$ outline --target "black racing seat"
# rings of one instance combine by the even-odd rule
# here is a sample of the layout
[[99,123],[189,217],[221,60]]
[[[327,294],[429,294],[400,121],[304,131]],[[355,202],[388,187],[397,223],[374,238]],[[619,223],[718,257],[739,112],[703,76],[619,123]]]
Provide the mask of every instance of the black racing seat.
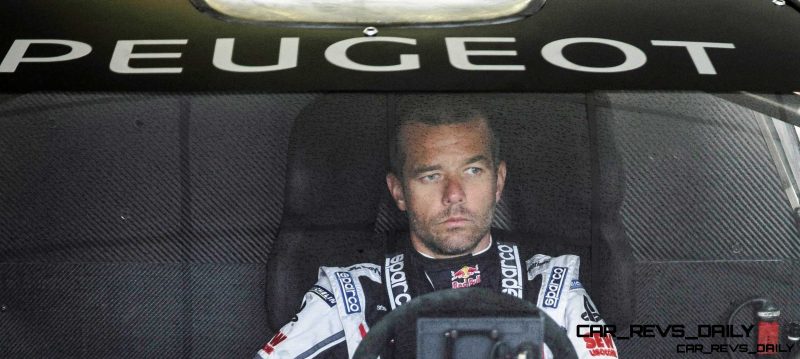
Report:
[[391,201],[385,183],[389,126],[398,108],[423,105],[428,96],[445,96],[457,106],[460,101],[481,102],[495,122],[509,170],[506,188],[493,225],[509,231],[526,258],[536,253],[552,255],[571,253],[581,255],[581,278],[607,322],[622,325],[629,323],[634,313],[631,252],[617,214],[622,195],[615,155],[612,146],[598,146],[594,129],[588,122],[586,101],[583,95],[488,94],[438,95],[337,94],[322,96],[297,117],[290,139],[283,219],[267,265],[266,309],[270,330],[275,331],[290,320],[298,309],[303,294],[315,282],[319,265],[343,266],[361,262],[382,263],[388,232],[407,228],[407,221]]

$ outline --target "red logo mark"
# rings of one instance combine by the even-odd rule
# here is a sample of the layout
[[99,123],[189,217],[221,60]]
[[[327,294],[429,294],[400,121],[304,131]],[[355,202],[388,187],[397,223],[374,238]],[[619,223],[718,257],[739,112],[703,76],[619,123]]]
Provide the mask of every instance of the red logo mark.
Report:
[[586,349],[588,349],[591,356],[600,356],[617,357],[617,352],[616,352],[612,337],[609,335],[602,336],[598,333],[594,333],[593,337],[582,337],[586,345]]
[[287,339],[287,336],[281,332],[279,332],[264,346],[263,350],[268,354],[272,354],[274,351],[276,346],[282,342],[286,339]]
[[779,343],[779,322],[770,322],[760,321],[758,324],[758,334],[757,345],[765,347],[765,351],[758,352],[758,355],[774,355],[777,351],[776,349]]
[[457,271],[451,271],[451,280],[452,288],[461,288],[470,287],[475,285],[481,282],[480,273],[478,265],[474,266],[465,266]]

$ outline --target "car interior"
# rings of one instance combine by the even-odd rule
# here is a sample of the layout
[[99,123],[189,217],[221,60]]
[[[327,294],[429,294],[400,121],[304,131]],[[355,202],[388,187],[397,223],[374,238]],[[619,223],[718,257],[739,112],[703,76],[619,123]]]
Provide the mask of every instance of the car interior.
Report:
[[[800,285],[800,213],[798,209],[798,111],[800,96],[793,94],[753,96],[696,92],[601,91],[582,93],[450,93],[348,92],[302,93],[222,92],[174,93],[132,92],[35,92],[0,96],[0,179],[0,357],[178,357],[207,358],[250,357],[298,311],[304,292],[315,283],[318,267],[381,261],[393,234],[407,229],[407,218],[395,206],[386,188],[388,136],[398,112],[433,97],[482,106],[501,138],[501,153],[508,166],[508,179],[492,225],[515,235],[525,257],[536,253],[581,255],[581,280],[607,323],[616,324],[625,336],[630,325],[753,323],[753,312],[733,310],[751,298],[768,298],[780,308],[782,325],[800,321],[796,290]],[[616,342],[620,357],[677,356],[675,348],[684,338],[635,336]],[[697,339],[701,343],[720,341],[711,337]]]

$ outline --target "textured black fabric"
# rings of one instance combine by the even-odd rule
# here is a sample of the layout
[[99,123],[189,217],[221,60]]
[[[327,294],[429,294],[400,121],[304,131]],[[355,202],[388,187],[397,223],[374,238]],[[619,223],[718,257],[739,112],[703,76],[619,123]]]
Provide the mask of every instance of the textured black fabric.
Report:
[[282,224],[284,228],[365,224],[374,225],[379,198],[385,193],[386,157],[386,95],[368,95],[355,94],[322,97],[298,116],[293,129],[289,152],[284,213]]
[[0,192],[3,196],[0,206],[0,262],[168,262],[249,263],[265,262],[280,221],[288,136],[292,121],[314,95],[242,95],[220,94],[195,95],[115,94],[30,94],[7,100],[0,108]]
[[5,98],[0,109],[0,223],[0,338],[0,358],[60,357],[91,358],[132,357],[170,357],[199,358],[250,357],[268,336],[264,308],[265,262],[280,221],[288,133],[295,116],[316,95],[238,95],[88,94],[29,94]]
[[0,187],[3,198],[0,202],[0,216],[3,224],[0,228],[0,262],[126,261],[177,261],[181,258],[177,237],[180,227],[180,170],[179,119],[181,111],[178,98],[173,96],[119,95],[106,94],[36,94],[17,97],[2,104],[0,112]]
[[616,143],[617,139],[613,136],[605,136],[601,129],[602,124],[598,114],[598,102],[602,100],[601,95],[594,93],[586,94],[587,125],[589,129],[589,142],[591,161],[591,186],[592,198],[590,263],[585,262],[586,257],[582,257],[582,272],[591,271],[590,277],[593,281],[590,292],[595,303],[602,314],[607,324],[624,326],[632,322],[635,314],[636,298],[633,294],[635,286],[633,275],[634,261],[631,248],[620,215],[624,192],[624,174]]
[[508,175],[504,195],[512,220],[511,229],[589,243],[590,205],[589,149],[584,99],[582,95],[563,94],[559,95],[495,95],[483,100],[490,110],[489,116],[496,118],[497,129],[502,140],[503,153],[508,165]]
[[[733,309],[750,298],[761,297],[772,299],[781,312],[780,321],[783,334],[788,323],[800,319],[800,308],[797,304],[797,290],[800,286],[800,278],[795,274],[800,273],[800,262],[792,261],[688,262],[676,261],[674,262],[642,263],[636,265],[637,324],[659,324],[663,327],[669,324],[685,325],[687,336],[697,334],[697,325],[711,325],[726,324]],[[677,354],[677,344],[703,344],[708,351],[712,344],[724,344],[724,338],[701,338],[697,340],[657,336],[653,338],[635,338],[628,340],[616,340],[620,358],[684,358],[691,354]],[[737,326],[755,324],[754,308],[748,307],[735,317],[733,324]],[[755,333],[748,338],[733,338],[731,344],[747,344],[753,350]],[[754,356],[736,354],[735,358],[751,358]],[[622,335],[630,335],[626,328],[619,328],[625,330]]]
[[659,94],[609,93],[599,99],[598,119],[601,141],[612,137],[623,168],[625,193],[620,213],[635,259],[648,261],[671,260],[740,260],[790,258],[800,259],[800,235],[794,221],[792,211],[758,125],[763,115],[706,94]]
[[219,358],[250,357],[266,338],[265,317],[262,305],[264,282],[264,266],[256,264],[227,265],[223,264],[177,264],[97,263],[7,264],[0,264],[0,335],[3,339],[0,351],[1,358],[32,358],[51,357],[74,358],[137,358],[152,357]]
[[191,97],[188,134],[186,143],[190,170],[187,175],[190,187],[188,192],[191,230],[195,237],[191,244],[192,261],[206,263],[266,263],[272,241],[276,237],[282,213],[287,151],[291,126],[296,117],[318,97],[313,94],[279,95],[237,94],[233,95],[197,95]]

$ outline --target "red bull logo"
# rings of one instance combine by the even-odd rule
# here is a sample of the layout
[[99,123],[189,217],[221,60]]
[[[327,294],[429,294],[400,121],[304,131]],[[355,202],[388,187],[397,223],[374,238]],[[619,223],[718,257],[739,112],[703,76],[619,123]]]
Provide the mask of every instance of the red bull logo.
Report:
[[463,288],[470,287],[476,285],[481,282],[480,271],[477,264],[474,266],[465,266],[457,271],[451,271],[451,282],[452,288]]

